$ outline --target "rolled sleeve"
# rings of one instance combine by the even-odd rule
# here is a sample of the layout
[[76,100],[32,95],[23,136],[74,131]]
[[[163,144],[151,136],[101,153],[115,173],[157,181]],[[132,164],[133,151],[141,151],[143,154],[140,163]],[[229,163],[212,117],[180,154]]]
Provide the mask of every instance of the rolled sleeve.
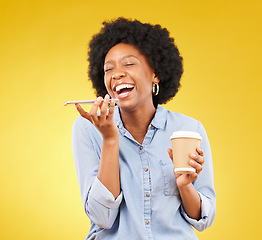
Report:
[[116,199],[115,199],[113,195],[100,181],[97,177],[94,180],[92,187],[89,194],[89,197],[93,198],[96,201],[105,207],[110,209],[117,208],[118,208],[122,200],[122,191],[119,195]]
[[185,211],[182,205],[181,208],[181,213],[186,220],[196,229],[199,231],[202,231],[211,226],[214,220],[215,216],[215,207],[213,206],[212,205],[209,199],[202,194],[198,192],[201,200],[201,219],[199,220],[193,219],[188,216]]
[[111,228],[116,218],[119,211],[119,207],[122,201],[122,191],[119,196],[115,199],[112,193],[101,183],[97,177],[94,180],[94,181],[90,190],[88,199],[87,208],[87,213],[91,221],[92,221],[98,226],[102,228],[107,229]]

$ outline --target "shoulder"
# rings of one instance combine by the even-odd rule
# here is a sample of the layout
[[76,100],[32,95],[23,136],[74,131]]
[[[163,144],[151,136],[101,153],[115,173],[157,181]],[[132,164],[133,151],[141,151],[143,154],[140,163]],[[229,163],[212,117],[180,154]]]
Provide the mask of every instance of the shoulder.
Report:
[[80,129],[89,128],[91,123],[87,120],[88,119],[83,118],[80,114],[75,120],[73,124],[73,129],[78,128],[76,129]]
[[202,125],[200,121],[184,114],[167,110],[162,107],[166,113],[166,127],[171,130],[174,131],[194,131],[198,132]]
[[205,129],[203,125],[200,120],[194,119],[194,118],[180,113],[174,112],[167,110],[167,130],[172,131],[191,131],[198,132],[203,138],[207,138],[207,134]]
[[169,120],[173,120],[173,119],[177,121],[178,122],[192,123],[197,123],[200,122],[196,119],[195,119],[192,117],[181,113],[175,112],[168,110],[167,111],[167,119]]
[[195,122],[199,122],[199,121],[191,117],[184,114],[180,113],[165,109],[163,106],[159,105],[158,104],[157,110],[158,114],[170,121],[172,120],[176,120],[176,122],[180,122],[180,121],[192,123]]
[[72,129],[73,133],[84,135],[95,135],[99,134],[99,132],[90,121],[84,118],[80,115],[75,119]]

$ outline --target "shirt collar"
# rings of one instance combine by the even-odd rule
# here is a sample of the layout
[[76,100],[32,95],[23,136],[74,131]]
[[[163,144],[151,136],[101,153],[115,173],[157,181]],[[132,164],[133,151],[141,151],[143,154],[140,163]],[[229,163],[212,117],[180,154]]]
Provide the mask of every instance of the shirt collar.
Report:
[[[163,107],[159,105],[158,104],[155,115],[151,122],[151,126],[152,125],[156,128],[164,129],[167,119],[167,110]],[[115,107],[114,116],[114,120],[117,126],[122,128],[123,126],[123,124],[120,116],[119,107],[117,106]]]
[[156,128],[164,129],[166,124],[167,118],[167,110],[163,107],[159,105],[158,104],[154,118],[152,120],[151,124]]

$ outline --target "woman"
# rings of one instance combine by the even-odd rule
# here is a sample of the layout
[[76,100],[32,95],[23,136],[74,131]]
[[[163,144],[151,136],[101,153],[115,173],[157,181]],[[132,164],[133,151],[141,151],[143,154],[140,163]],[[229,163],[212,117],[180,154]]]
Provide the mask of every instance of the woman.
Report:
[[[158,25],[144,24],[140,22],[120,18],[112,22],[104,22],[104,26],[98,34],[93,37],[90,43],[89,60],[89,75],[98,96],[89,113],[84,111],[79,104],[75,105],[80,114],[74,123],[72,140],[75,163],[83,204],[87,215],[91,221],[91,229],[86,239],[162,239],[198,239],[191,225],[201,232],[212,224],[215,214],[215,193],[213,181],[213,171],[210,147],[204,128],[200,122],[184,115],[165,110],[160,104],[164,103],[174,97],[178,90],[183,69],[182,64],[182,58],[167,30]],[[191,166],[197,170],[193,173],[179,174],[173,172],[172,154],[170,137],[173,131],[179,130],[198,131],[202,137],[201,148],[197,149],[198,155],[191,154]],[[118,97],[119,101],[115,107],[114,98]]]

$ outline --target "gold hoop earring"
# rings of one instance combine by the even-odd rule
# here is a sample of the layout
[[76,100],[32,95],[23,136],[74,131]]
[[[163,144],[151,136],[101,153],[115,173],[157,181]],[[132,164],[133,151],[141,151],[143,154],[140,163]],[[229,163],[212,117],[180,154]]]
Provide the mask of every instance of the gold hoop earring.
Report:
[[157,96],[159,92],[159,87],[158,83],[153,83],[153,87],[152,91],[154,96]]

